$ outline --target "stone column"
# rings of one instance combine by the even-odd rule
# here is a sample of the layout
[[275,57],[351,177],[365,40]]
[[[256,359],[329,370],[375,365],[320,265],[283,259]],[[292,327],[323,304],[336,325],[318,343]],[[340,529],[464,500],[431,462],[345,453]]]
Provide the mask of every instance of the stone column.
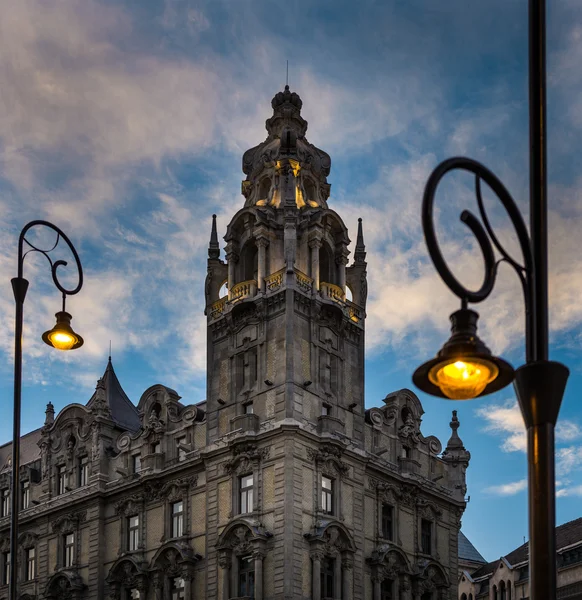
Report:
[[381,586],[382,578],[378,575],[377,575],[372,578],[373,584],[373,600],[381,600]]
[[228,299],[232,298],[231,289],[236,284],[235,277],[235,268],[238,261],[238,254],[237,252],[231,243],[228,243],[226,250],[226,255],[228,271],[228,279],[227,283],[228,291]]
[[226,556],[221,556],[218,561],[219,565],[222,570],[222,574],[221,578],[222,584],[222,600],[229,600],[230,596],[230,576],[231,562],[230,557]]
[[253,552],[255,575],[255,600],[263,600],[263,563],[264,555],[262,551],[258,550]]
[[338,285],[345,293],[346,287],[346,266],[348,263],[347,249],[343,247],[341,253],[337,255],[336,260],[338,276]]
[[256,243],[258,248],[258,264],[257,283],[257,287],[259,292],[264,292],[265,288],[264,279],[266,276],[266,250],[269,244],[268,240],[264,237],[260,237],[256,239]]
[[334,568],[334,598],[337,600],[341,600],[342,582],[342,563],[341,558],[338,554],[335,559]]
[[322,245],[322,241],[318,238],[314,238],[309,241],[309,246],[311,250],[311,270],[310,275],[313,280],[313,291],[316,292],[319,290],[320,278],[320,270],[319,255],[319,251]]
[[342,595],[342,600],[352,600],[353,589],[352,572],[353,564],[350,559],[344,559],[342,563],[343,584],[342,589],[343,597]]
[[192,573],[188,572],[183,575],[184,583],[184,596],[186,600],[194,600],[193,588],[192,581]]
[[323,558],[323,554],[320,552],[312,552],[311,556],[312,558],[312,600],[321,600],[321,562]]
[[410,575],[404,574],[400,585],[401,593],[401,600],[412,600],[412,595],[411,593],[412,589],[410,579]]

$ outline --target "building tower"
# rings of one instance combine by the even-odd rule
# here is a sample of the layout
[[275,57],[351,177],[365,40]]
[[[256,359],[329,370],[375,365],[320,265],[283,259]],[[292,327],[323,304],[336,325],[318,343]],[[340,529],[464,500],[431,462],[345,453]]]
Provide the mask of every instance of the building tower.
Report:
[[[243,170],[247,176],[241,185],[245,203],[228,224],[226,235],[226,263],[220,261],[215,219],[212,225],[206,289],[208,341],[207,442],[211,443],[231,430],[240,428],[258,431],[262,424],[287,418],[322,432],[339,432],[362,443],[364,415],[364,325],[366,294],[366,273],[365,250],[360,222],[355,262],[348,267],[349,239],[346,227],[339,215],[328,207],[330,156],[306,140],[307,123],[300,115],[302,100],[287,87],[272,99],[273,115],[266,123],[268,139],[243,154]],[[226,288],[229,295],[219,299],[219,291]],[[354,300],[347,300],[348,287]]]

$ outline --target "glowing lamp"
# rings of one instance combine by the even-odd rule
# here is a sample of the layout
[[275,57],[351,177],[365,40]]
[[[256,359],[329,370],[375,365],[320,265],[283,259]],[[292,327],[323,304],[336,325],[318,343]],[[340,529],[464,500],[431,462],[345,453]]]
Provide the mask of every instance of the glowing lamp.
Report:
[[70,324],[72,317],[70,314],[64,311],[56,312],[56,324],[52,329],[43,333],[42,338],[45,343],[59,350],[65,351],[78,348],[82,346],[84,342],[83,338],[79,334],[75,333]]
[[420,366],[413,375],[413,383],[423,391],[432,395],[454,400],[465,400],[495,392],[509,384],[513,380],[514,372],[510,364],[500,358],[492,356],[491,352],[477,336],[477,328],[478,314],[474,311],[463,308],[451,315],[452,334],[434,359]]

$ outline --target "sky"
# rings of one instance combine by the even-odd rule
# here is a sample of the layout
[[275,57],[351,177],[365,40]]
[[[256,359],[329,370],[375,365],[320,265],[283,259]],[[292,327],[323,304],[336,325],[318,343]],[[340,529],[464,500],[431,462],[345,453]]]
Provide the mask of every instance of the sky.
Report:
[[[205,399],[206,324],[202,301],[211,215],[217,213],[220,236],[244,200],[240,192],[242,152],[265,139],[264,121],[271,115],[270,99],[284,87],[288,59],[290,88],[301,95],[308,140],[332,155],[330,206],[343,217],[355,241],[357,218],[362,216],[368,255],[366,406],[380,406],[387,393],[412,385],[411,376],[417,366],[432,357],[449,335],[449,316],[460,304],[438,278],[427,253],[420,222],[422,190],[434,166],[451,155],[466,155],[487,165],[504,183],[528,219],[527,2],[512,0],[434,2],[430,0],[333,1],[185,0],[21,0],[2,11],[0,22],[0,239],[0,317],[0,390],[7,417],[0,422],[0,444],[11,439],[14,303],[9,280],[15,276],[19,230],[31,219],[51,220],[68,234],[81,256],[86,280],[80,293],[67,301],[73,327],[85,337],[85,346],[72,353],[51,352],[39,336],[53,325],[60,302],[46,260],[38,254],[26,258],[24,276],[31,281],[25,306],[22,432],[42,426],[46,403],[52,401],[57,411],[70,402],[87,403],[106,365],[110,342],[115,371],[134,404],[151,384],[162,383],[177,390],[187,404]],[[557,524],[582,516],[582,418],[579,399],[582,389],[582,254],[579,243],[582,220],[582,3],[566,0],[548,6],[548,126],[551,359],[565,363],[571,371],[556,433]],[[418,393],[424,407],[422,433],[449,440],[451,409],[458,409],[460,436],[473,456],[467,473],[469,502],[463,519],[463,531],[488,561],[508,553],[527,538],[526,444],[522,419],[511,387],[477,400],[457,404]],[[475,241],[457,219],[463,207],[477,211],[469,177],[451,176],[439,190],[436,215],[439,240],[455,273],[468,286],[479,287],[483,264]],[[524,311],[517,276],[502,264],[494,294],[479,307],[481,339],[516,367],[524,362]],[[498,236],[517,260],[521,259],[509,220],[491,193],[485,193],[485,202]],[[75,285],[74,269],[62,268],[63,278]],[[55,238],[44,232],[34,239],[49,246]]]

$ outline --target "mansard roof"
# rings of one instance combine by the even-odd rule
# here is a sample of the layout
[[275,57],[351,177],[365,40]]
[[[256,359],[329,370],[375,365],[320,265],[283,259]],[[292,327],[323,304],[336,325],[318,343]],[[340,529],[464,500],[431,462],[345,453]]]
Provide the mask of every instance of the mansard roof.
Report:
[[[22,436],[21,435],[20,448],[20,459],[21,465],[26,465],[40,458],[40,449],[38,446],[38,442],[41,437],[42,428],[39,428]],[[0,446],[0,472],[1,472],[10,468],[10,462],[12,454],[12,441]]]
[[[556,548],[558,553],[563,549],[582,541],[582,518],[579,518],[561,525],[556,528]],[[527,563],[529,556],[529,542],[526,542],[503,557],[507,563],[513,567],[521,563]],[[473,579],[493,574],[495,571],[500,561],[498,559],[481,567],[471,575]]]
[[483,564],[487,563],[487,562],[465,535],[459,530],[458,537],[458,556],[460,560],[470,561]]
[[110,356],[103,377],[99,380],[98,387],[87,404],[87,408],[91,409],[92,405],[95,403],[100,385],[104,386],[105,392],[105,399],[111,412],[112,419],[121,427],[128,430],[135,431],[139,429],[141,424],[137,408],[129,399],[125,393],[116,375],[112,363]]

